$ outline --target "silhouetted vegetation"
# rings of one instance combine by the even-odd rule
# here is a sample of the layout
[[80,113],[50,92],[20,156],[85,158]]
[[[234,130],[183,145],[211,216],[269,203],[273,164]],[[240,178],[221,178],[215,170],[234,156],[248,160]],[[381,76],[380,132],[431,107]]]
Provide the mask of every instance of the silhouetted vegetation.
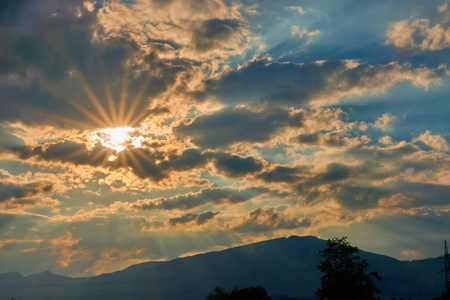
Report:
[[443,292],[441,296],[433,298],[432,300],[450,300],[450,291],[447,291],[447,290]]
[[205,299],[208,300],[269,300],[271,299],[267,294],[266,290],[260,286],[249,287],[241,289],[236,288],[230,291],[226,291],[225,289],[217,287],[210,293],[208,295]]
[[[391,299],[392,300],[405,300],[405,298],[401,297],[397,299],[395,295],[393,295]],[[412,300],[411,297],[407,297],[409,298],[406,300]]]
[[371,300],[376,299],[380,291],[376,286],[375,281],[381,279],[377,272],[372,272],[368,273],[369,264],[365,259],[361,259],[358,253],[359,251],[357,247],[351,246],[344,236],[343,238],[339,238],[329,239],[325,249],[320,251],[320,254],[323,259],[317,267],[323,274],[320,285],[317,290],[316,294],[318,299],[335,300],[340,300],[344,299],[353,300]]

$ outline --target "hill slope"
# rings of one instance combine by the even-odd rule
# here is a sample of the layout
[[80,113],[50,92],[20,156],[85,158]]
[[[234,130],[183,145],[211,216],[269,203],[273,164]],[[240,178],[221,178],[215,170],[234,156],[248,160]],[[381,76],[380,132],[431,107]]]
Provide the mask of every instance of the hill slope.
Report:
[[[319,283],[321,274],[315,267],[320,261],[319,251],[326,246],[326,241],[313,237],[293,237],[281,238],[233,248],[218,252],[212,252],[165,262],[151,262],[135,265],[121,271],[88,278],[73,278],[58,276],[48,272],[23,277],[17,273],[0,274],[0,297],[8,299],[13,298],[47,299],[50,295],[52,299],[140,299],[169,300],[182,299],[187,300],[202,299],[216,286],[229,288],[259,285],[265,287],[270,295],[282,295],[312,297]],[[442,267],[442,262],[436,259],[429,259],[417,261],[400,261],[387,256],[361,251],[361,256],[367,259],[371,265],[383,278],[383,282],[378,285],[387,300],[394,294],[400,296],[410,296],[414,299],[429,299],[440,294],[444,282],[443,275],[437,273]]]

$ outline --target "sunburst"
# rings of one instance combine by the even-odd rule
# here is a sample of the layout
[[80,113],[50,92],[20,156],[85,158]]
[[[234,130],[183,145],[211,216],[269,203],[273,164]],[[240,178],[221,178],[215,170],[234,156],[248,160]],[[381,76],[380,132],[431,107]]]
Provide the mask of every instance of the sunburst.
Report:
[[[99,158],[103,160],[101,164],[106,165],[108,161],[114,161],[113,165],[117,167],[129,167],[129,160],[139,173],[144,173],[143,169],[140,164],[135,154],[149,161],[149,159],[141,147],[142,136],[131,136],[130,134],[135,131],[134,127],[144,119],[147,115],[147,110],[137,111],[145,94],[149,81],[149,76],[143,79],[139,88],[135,96],[131,101],[127,101],[128,97],[128,85],[130,76],[128,68],[124,66],[124,72],[117,104],[115,102],[107,72],[103,72],[106,105],[103,105],[99,98],[94,92],[87,79],[77,67],[67,51],[65,51],[59,42],[56,47],[61,56],[65,58],[73,73],[73,77],[77,79],[88,100],[93,111],[89,110],[76,101],[67,96],[54,85],[48,82],[43,82],[43,85],[50,91],[61,99],[66,101],[87,118],[90,124],[57,116],[56,119],[74,125],[84,127],[90,132],[90,140],[86,143],[91,144],[88,148],[93,149],[92,145],[101,145],[103,149],[94,153],[88,163],[98,163]],[[72,153],[67,156],[80,155],[83,153],[77,154]],[[133,151],[127,151],[128,148],[133,148]],[[92,125],[97,128],[92,130]]]
[[129,134],[132,130],[132,127],[117,127],[115,128],[108,128],[95,131],[92,137],[92,142],[100,142],[104,146],[116,151],[118,153],[126,149],[127,145],[132,140]]

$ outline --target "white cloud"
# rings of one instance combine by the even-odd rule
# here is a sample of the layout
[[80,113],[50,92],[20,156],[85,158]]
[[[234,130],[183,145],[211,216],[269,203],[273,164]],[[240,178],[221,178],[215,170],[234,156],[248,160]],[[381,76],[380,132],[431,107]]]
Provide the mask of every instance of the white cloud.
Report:
[[302,15],[306,13],[306,12],[302,7],[298,6],[288,6],[290,7],[285,7],[285,9],[290,10],[297,12]]
[[[443,15],[439,15],[435,21],[429,19],[423,18],[418,19],[412,18],[393,23],[389,27],[386,31],[387,40],[385,42],[386,45],[393,45],[398,48],[410,49],[415,48],[419,48],[423,51],[435,51],[450,47],[450,27],[446,20],[447,16]],[[438,8],[438,12],[442,14],[447,11],[447,3],[446,3]]]
[[389,145],[393,144],[392,138],[389,136],[384,136],[378,140],[378,142],[385,145]]
[[[161,44],[161,40],[169,48],[164,51],[164,56],[168,50],[174,55],[195,60],[213,59],[219,57],[224,58],[241,53],[247,46],[247,38],[250,34],[240,12],[241,6],[237,5],[227,6],[222,0],[204,1],[183,1],[179,0],[166,2],[145,0],[138,0],[132,5],[124,4],[117,1],[113,1],[98,11],[98,21],[105,31],[104,37],[125,37],[134,41],[144,50],[148,51],[155,50],[154,43]],[[181,46],[180,50],[173,48],[173,44]]]
[[389,113],[386,113],[377,119],[373,125],[373,127],[380,129],[383,131],[387,131],[390,130],[393,124],[398,121],[398,117],[394,116],[393,115]]
[[430,131],[427,130],[426,132],[422,134],[418,137],[413,139],[412,142],[418,142],[418,141],[422,142],[433,149],[439,151],[448,151],[449,149],[448,145],[445,139],[442,137],[438,135],[432,135]]
[[438,7],[438,12],[441,13],[446,12],[448,8],[448,3],[447,3],[443,4],[444,5]]
[[320,34],[321,34],[320,30],[309,31],[305,28],[300,29],[300,27],[295,25],[292,25],[291,28],[291,35],[296,38],[300,38],[307,37],[311,38]]

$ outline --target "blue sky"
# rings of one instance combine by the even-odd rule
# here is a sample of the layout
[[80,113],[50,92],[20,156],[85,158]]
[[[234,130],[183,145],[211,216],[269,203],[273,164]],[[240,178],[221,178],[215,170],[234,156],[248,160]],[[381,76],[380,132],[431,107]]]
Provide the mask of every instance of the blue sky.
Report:
[[0,272],[18,271],[26,275],[47,270],[69,276],[88,276],[114,271],[142,261],[170,259],[283,236],[314,235],[324,238],[347,235],[352,243],[363,249],[407,260],[439,256],[445,239],[449,239],[450,209],[449,105],[450,9],[448,1],[237,1],[214,0],[56,1],[3,1],[0,7],[0,181]]

